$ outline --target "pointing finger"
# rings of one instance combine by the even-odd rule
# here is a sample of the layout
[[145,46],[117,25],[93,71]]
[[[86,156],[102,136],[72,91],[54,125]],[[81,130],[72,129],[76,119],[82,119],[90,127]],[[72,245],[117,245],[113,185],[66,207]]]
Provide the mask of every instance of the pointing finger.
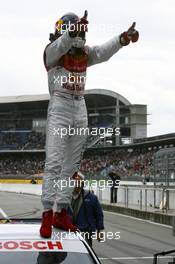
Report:
[[136,21],[135,23],[134,21],[131,27],[133,29],[134,29],[136,25]]
[[135,30],[136,22],[133,22],[132,26],[129,28],[127,32],[129,33],[127,34],[132,34]]

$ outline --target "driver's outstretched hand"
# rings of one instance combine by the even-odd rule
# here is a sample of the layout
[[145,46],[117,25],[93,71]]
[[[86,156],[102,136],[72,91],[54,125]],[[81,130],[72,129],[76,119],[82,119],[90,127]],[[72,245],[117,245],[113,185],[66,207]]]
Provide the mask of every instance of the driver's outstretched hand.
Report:
[[121,34],[120,37],[120,42],[122,46],[125,46],[129,44],[131,40],[132,43],[133,41],[133,43],[138,41],[139,37],[139,32],[135,29],[136,23],[137,22],[133,22],[133,23],[129,29]]

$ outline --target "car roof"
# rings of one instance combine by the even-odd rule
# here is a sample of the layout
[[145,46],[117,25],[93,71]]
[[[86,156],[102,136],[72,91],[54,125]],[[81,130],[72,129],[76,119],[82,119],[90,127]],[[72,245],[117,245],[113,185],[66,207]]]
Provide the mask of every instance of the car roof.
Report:
[[[29,239],[41,239],[40,232],[39,234],[40,224],[30,224],[12,223],[6,224],[8,223],[4,224],[0,224],[0,239],[8,239],[6,238],[13,239],[11,238],[18,239],[24,239],[22,238]],[[64,238],[65,240],[69,239],[76,240],[80,240],[80,236],[78,233],[75,237],[75,233],[73,232],[64,231],[59,229],[53,228],[52,235],[51,239],[56,240],[54,239],[58,239],[58,235],[61,234],[65,234]],[[57,237],[56,235],[57,233]]]
[[[52,235],[50,239],[45,239],[41,237],[39,233],[40,225],[41,224],[33,224],[10,223],[6,224],[0,224],[0,242],[1,248],[6,242],[6,246],[10,241],[13,247],[13,243],[17,243],[19,245],[25,241],[26,241],[30,242],[32,246],[34,242],[39,241],[44,241],[45,243],[49,241],[57,241],[61,242],[62,250],[62,251],[71,252],[84,253],[88,253],[87,247],[86,243],[82,237],[78,232],[74,233],[75,232],[69,232],[53,228],[52,233]],[[12,251],[4,247],[2,251]],[[58,248],[54,247],[51,251],[58,251]],[[17,247],[17,251],[23,251],[25,250],[20,250],[20,247]],[[33,251],[37,250],[33,246]],[[47,252],[51,250],[47,248]]]

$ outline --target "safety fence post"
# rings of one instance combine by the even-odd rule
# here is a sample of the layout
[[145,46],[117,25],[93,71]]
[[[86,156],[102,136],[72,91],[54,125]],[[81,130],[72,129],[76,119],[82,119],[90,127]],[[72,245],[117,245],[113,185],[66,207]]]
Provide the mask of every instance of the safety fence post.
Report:
[[173,216],[172,219],[172,228],[173,236],[175,236],[175,216]]
[[145,211],[147,211],[147,189],[145,189]]
[[140,210],[142,210],[142,188],[140,191]]

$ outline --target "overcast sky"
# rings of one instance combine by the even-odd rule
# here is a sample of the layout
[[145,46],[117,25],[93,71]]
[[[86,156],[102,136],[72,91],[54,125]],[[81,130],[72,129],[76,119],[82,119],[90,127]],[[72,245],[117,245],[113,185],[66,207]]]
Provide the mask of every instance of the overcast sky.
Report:
[[86,89],[99,88],[110,89],[119,93],[125,97],[133,104],[148,104],[148,121],[150,124],[148,127],[148,136],[156,135],[175,132],[175,50],[175,0],[107,0],[109,1],[93,0],[86,1],[78,0],[72,1],[38,0],[23,1],[25,0],[4,1],[0,0],[0,18],[0,96],[13,95],[36,94],[48,93],[47,80],[47,76],[42,62],[43,50],[48,42],[49,33],[53,32],[55,22],[66,12],[75,12],[81,17],[86,9],[88,10],[89,28],[87,39],[87,44],[91,46],[102,43],[114,36],[119,34],[124,31],[131,25],[133,21],[136,21],[136,26],[140,33],[140,41],[123,48],[107,62],[100,65],[94,66],[88,69]]

